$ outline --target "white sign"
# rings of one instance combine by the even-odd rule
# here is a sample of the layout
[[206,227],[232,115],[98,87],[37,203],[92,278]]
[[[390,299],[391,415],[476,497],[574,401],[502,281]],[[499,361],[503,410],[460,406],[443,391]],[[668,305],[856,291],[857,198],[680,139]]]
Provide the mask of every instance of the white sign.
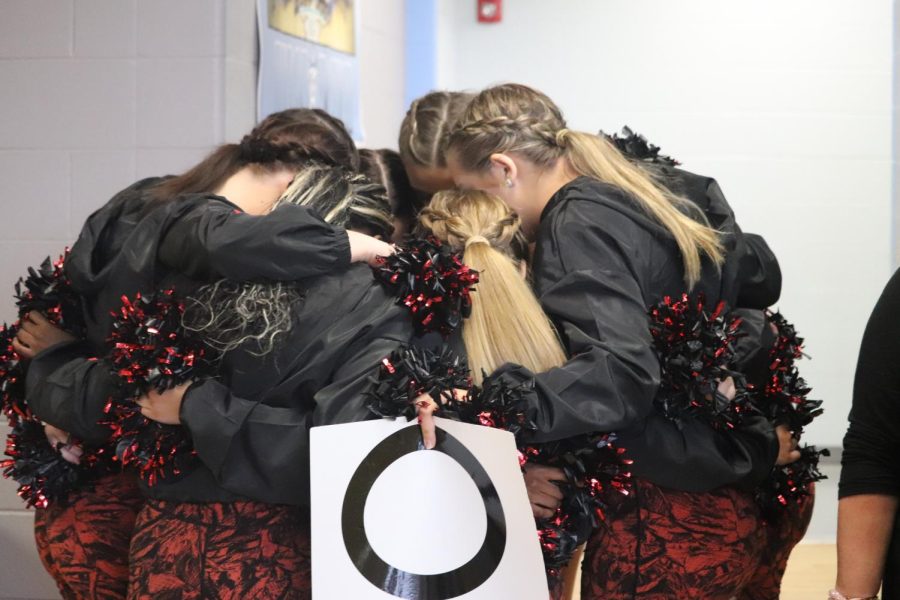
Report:
[[549,594],[538,538],[519,465],[513,436],[507,432],[436,418],[438,442],[434,450],[423,450],[418,424],[386,419],[311,429],[312,586],[314,600],[388,600],[394,598],[417,600],[499,600],[547,600]]

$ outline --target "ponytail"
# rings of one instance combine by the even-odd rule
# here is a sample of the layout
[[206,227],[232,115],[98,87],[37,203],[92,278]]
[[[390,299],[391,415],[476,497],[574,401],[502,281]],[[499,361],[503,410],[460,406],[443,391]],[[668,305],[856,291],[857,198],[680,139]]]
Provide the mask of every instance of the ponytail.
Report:
[[489,374],[505,363],[521,364],[534,372],[542,372],[565,363],[565,355],[555,331],[519,268],[527,254],[527,245],[520,231],[519,219],[499,198],[483,192],[449,190],[437,193],[419,215],[420,227],[462,253],[464,263],[479,272],[479,282],[472,297],[471,315],[463,324],[462,335],[474,381],[481,383],[484,373]]
[[526,279],[512,260],[486,242],[477,241],[466,246],[463,256],[463,262],[480,273],[480,279],[472,298],[471,316],[463,323],[462,336],[475,383],[481,384],[484,374],[489,374],[505,363],[517,363],[538,374],[565,363],[565,355],[548,319],[531,290]]
[[564,157],[577,174],[594,178],[618,187],[633,197],[648,214],[670,232],[682,256],[685,282],[689,289],[699,281],[702,267],[702,254],[706,255],[719,267],[724,261],[723,249],[718,232],[711,227],[702,212],[690,201],[675,195],[657,183],[647,171],[631,163],[607,140],[591,134],[569,130],[558,108],[546,95],[524,85],[506,84],[484,90],[471,101],[450,136],[448,144],[465,170],[477,171],[488,168],[491,154],[502,152],[516,152],[541,168],[548,168]]
[[645,170],[627,160],[609,141],[596,135],[562,128],[556,135],[556,140],[573,170],[580,175],[588,176],[616,186],[630,194],[650,216],[665,227],[673,237],[682,255],[686,283],[690,289],[699,281],[702,267],[701,253],[705,254],[717,265],[721,265],[724,260],[723,248],[717,232],[711,228],[706,218],[693,203],[672,193],[655,182]]

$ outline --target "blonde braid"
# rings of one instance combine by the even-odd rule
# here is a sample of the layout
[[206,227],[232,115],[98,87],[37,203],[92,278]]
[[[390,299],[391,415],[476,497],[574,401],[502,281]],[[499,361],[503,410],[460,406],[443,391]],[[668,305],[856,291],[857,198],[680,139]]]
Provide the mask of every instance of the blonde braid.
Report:
[[702,254],[708,256],[719,268],[724,261],[723,247],[718,232],[711,227],[702,212],[688,199],[677,196],[661,185],[645,170],[625,159],[613,145],[595,135],[569,130],[558,108],[547,96],[526,86],[507,84],[484,90],[471,101],[450,137],[448,146],[465,170],[477,172],[489,168],[491,155],[502,152],[519,154],[539,167],[550,168],[563,157],[575,173],[593,178],[615,186],[628,193],[646,213],[669,231],[674,239],[682,256],[685,283],[690,290],[699,280],[702,268]]
[[[523,260],[525,256],[521,250],[528,245],[521,233],[519,216],[504,207],[502,211],[489,211],[502,213],[492,218],[479,219],[477,212],[490,212],[469,207],[465,212],[457,210],[453,211],[448,209],[448,205],[458,208],[461,203],[455,195],[463,192],[448,192],[439,193],[419,214],[419,223],[434,235],[457,251],[462,251],[470,239],[476,237],[483,238],[493,247],[515,261]],[[475,198],[481,192],[465,192],[468,197]]]
[[399,153],[405,162],[424,167],[436,167],[441,168],[446,166],[445,149],[449,134],[461,114],[473,96],[472,94],[459,92],[435,91],[413,101],[402,122],[398,141]]

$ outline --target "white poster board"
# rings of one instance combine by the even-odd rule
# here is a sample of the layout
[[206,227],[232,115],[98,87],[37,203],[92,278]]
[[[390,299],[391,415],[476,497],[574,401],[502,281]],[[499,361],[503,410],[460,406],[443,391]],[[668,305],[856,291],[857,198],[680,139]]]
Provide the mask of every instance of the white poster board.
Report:
[[536,530],[519,465],[513,436],[507,432],[437,418],[438,445],[433,450],[421,450],[418,424],[385,419],[311,429],[311,495],[312,579],[314,600],[375,599],[446,600],[452,598],[468,600],[548,600],[548,589]]

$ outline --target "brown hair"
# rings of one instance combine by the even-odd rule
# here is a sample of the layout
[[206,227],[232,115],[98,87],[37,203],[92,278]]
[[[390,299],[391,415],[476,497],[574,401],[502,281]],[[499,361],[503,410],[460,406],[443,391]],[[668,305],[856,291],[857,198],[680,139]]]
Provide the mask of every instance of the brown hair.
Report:
[[286,168],[299,170],[312,159],[356,170],[359,166],[359,156],[353,140],[340,120],[319,109],[300,108],[281,111],[268,116],[237,144],[225,144],[219,147],[198,164],[184,173],[161,183],[154,188],[152,195],[156,203],[169,201],[182,194],[212,192],[221,187],[228,178],[244,167],[250,165],[262,172],[271,172]]
[[594,178],[616,186],[628,193],[651,216],[671,233],[682,255],[685,281],[690,289],[699,280],[702,264],[701,254],[705,254],[720,266],[724,259],[718,231],[711,228],[703,213],[690,201],[674,194],[656,182],[653,177],[639,166],[628,161],[608,140],[592,134],[569,130],[558,107],[543,93],[523,85],[507,84],[485,89],[471,101],[448,140],[448,148],[452,149],[465,170],[479,171],[489,168],[491,154],[501,152],[516,152],[540,167],[549,167],[563,157],[577,174]]
[[380,185],[384,188],[391,205],[392,215],[399,217],[413,217],[423,208],[419,204],[417,195],[411,184],[398,152],[388,149],[360,149],[360,171],[371,181]]
[[437,193],[419,215],[420,226],[463,254],[463,262],[479,271],[480,277],[472,302],[471,316],[464,321],[462,335],[473,377],[480,384],[484,374],[489,374],[507,362],[519,364],[535,372],[542,372],[565,363],[565,355],[555,331],[519,268],[527,255],[527,244],[521,232],[519,219],[500,198],[480,191],[446,190]]
[[474,95],[462,92],[434,91],[413,101],[402,122],[399,137],[399,155],[408,163],[425,167],[446,167],[445,149],[450,131]]

